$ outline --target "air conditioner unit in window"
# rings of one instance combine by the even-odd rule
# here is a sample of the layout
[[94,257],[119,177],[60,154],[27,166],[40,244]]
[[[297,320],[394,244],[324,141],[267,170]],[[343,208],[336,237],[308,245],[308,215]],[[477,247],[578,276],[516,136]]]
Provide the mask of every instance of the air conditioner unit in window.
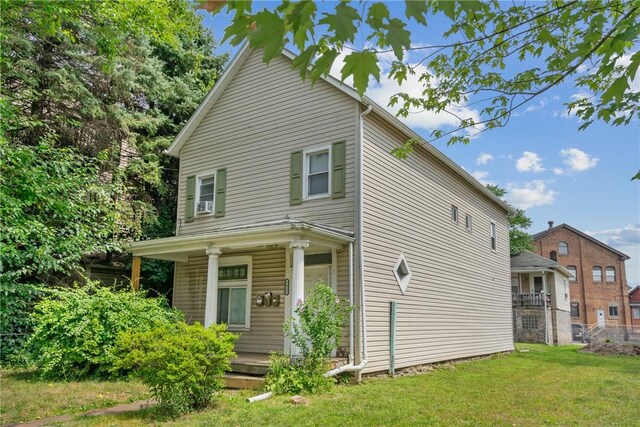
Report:
[[208,213],[212,213],[213,211],[213,202],[211,201],[202,201],[197,203],[197,213],[199,214]]

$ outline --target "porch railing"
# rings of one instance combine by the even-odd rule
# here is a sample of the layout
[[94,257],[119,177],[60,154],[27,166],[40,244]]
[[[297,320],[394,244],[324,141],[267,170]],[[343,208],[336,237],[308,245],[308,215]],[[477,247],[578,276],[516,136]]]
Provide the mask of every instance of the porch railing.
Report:
[[551,301],[550,294],[542,292],[540,293],[512,293],[512,305],[520,307],[543,307],[546,305],[550,305]]

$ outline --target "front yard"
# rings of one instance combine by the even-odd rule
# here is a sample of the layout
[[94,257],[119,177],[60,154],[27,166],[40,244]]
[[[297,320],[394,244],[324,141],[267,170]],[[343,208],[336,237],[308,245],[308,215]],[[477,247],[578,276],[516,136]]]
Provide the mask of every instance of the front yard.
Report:
[[[494,357],[484,360],[443,366],[426,374],[397,378],[368,379],[358,386],[339,386],[326,395],[308,396],[308,405],[293,406],[287,397],[279,397],[249,405],[245,400],[256,392],[223,392],[210,410],[185,416],[169,423],[173,425],[351,425],[502,425],[535,426],[544,424],[592,426],[609,425],[624,426],[639,425],[638,403],[640,399],[640,357],[624,356],[602,356],[577,352],[577,346],[556,348],[539,345],[518,345],[518,349],[530,351]],[[146,425],[150,422],[148,410],[114,416],[82,417],[66,425]],[[40,390],[30,395],[12,395],[6,383],[20,381],[3,376],[1,382],[3,422],[22,418],[11,412],[25,406],[15,403],[16,399],[34,400],[44,407],[50,404],[38,396]],[[78,398],[84,394],[74,388],[62,392],[69,401],[74,393]],[[133,383],[125,401],[139,394],[138,385]],[[40,387],[42,392],[61,385],[42,383]],[[38,411],[33,408],[26,412],[33,416]]]

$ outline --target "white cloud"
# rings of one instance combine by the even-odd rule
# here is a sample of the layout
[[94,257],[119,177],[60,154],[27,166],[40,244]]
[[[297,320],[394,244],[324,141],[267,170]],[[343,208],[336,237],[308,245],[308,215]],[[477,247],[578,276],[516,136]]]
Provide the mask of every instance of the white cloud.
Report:
[[586,231],[586,233],[611,246],[616,247],[635,246],[640,245],[640,224],[630,224],[620,228],[609,229],[598,231]]
[[536,104],[528,106],[525,111],[527,112],[531,112],[544,108],[548,103],[547,99],[542,99]]
[[544,181],[537,179],[520,186],[513,184],[507,184],[507,201],[517,208],[522,209],[528,209],[536,206],[540,206],[552,204],[559,193],[550,189],[549,189]]
[[594,167],[598,164],[599,159],[589,155],[586,153],[576,148],[571,148],[567,149],[561,149],[560,154],[564,159],[564,163],[569,166],[571,170],[580,172]]
[[[378,55],[380,69],[380,81],[371,80],[366,95],[395,116],[400,106],[389,107],[388,104],[391,97],[397,93],[404,92],[411,96],[420,97],[424,89],[424,83],[419,80],[421,75],[429,73],[428,69],[423,65],[415,65],[415,74],[408,74],[401,87],[395,80],[389,78],[389,73],[394,55],[391,53]],[[453,114],[444,112],[436,113],[432,111],[418,110],[411,111],[407,117],[398,117],[403,123],[414,129],[420,129],[431,130],[444,127],[455,128],[460,124],[458,117],[462,119],[470,119],[477,123],[481,120],[479,111],[471,108],[464,105],[450,105],[446,108]],[[330,74],[339,79],[341,69],[348,51],[343,51],[333,63]],[[484,125],[480,124],[463,130],[467,135],[474,136],[484,129]],[[352,85],[353,80],[349,77],[344,83]],[[432,79],[433,84],[438,84],[437,79]]]
[[477,170],[470,173],[473,177],[481,183],[481,184],[486,185],[490,184],[492,185],[496,184],[492,181],[487,179],[489,175],[489,172],[485,171]]
[[533,152],[524,151],[522,156],[516,161],[516,167],[519,172],[541,172],[545,170],[542,166],[542,160],[538,154]]
[[561,175],[565,173],[565,171],[561,168],[557,167],[553,169],[554,174],[557,175]]
[[481,153],[476,160],[476,164],[479,165],[485,165],[490,161],[494,160],[494,158],[491,154],[485,153]]

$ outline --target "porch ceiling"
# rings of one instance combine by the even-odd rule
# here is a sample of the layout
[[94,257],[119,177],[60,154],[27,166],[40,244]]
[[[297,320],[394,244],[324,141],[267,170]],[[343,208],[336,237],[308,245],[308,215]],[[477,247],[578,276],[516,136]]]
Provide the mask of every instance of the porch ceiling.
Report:
[[287,219],[285,220],[231,227],[220,229],[204,234],[179,236],[134,242],[124,248],[135,256],[183,262],[188,261],[189,255],[201,254],[208,248],[213,246],[225,250],[247,249],[265,247],[272,247],[276,245],[287,245],[294,240],[309,240],[311,246],[339,249],[346,243],[352,242],[354,239],[352,231],[296,220]]

